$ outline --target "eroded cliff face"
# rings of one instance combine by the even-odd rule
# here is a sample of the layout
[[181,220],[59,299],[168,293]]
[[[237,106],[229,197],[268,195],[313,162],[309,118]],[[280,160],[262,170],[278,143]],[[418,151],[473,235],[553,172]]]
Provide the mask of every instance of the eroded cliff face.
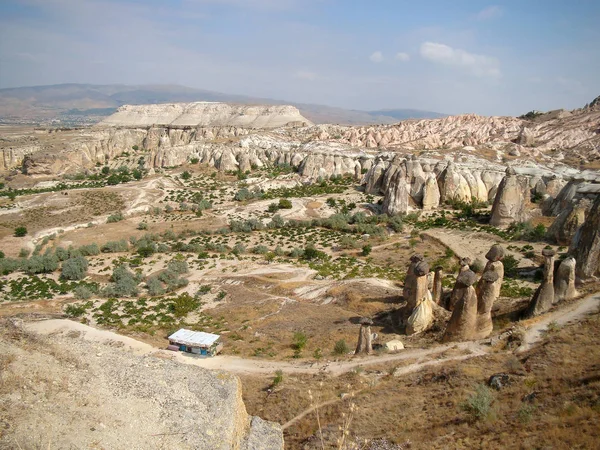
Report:
[[101,122],[99,126],[133,127],[146,126],[201,127],[228,126],[261,129],[279,128],[285,126],[308,126],[313,124],[302,116],[296,107],[285,105],[259,105],[255,106],[241,105],[236,105],[214,102],[194,102],[192,103],[158,104],[146,105],[126,105],[119,108],[116,113]]
[[386,148],[401,147],[407,149],[458,149],[467,146],[487,146],[506,145],[515,149],[526,147],[534,147],[540,150],[561,150],[579,148],[588,150],[585,154],[587,160],[600,159],[600,137],[597,131],[600,126],[600,112],[596,109],[584,109],[571,112],[562,110],[562,114],[548,115],[547,120],[535,122],[512,117],[488,117],[469,114],[450,116],[441,119],[409,120],[393,125],[358,127],[319,125],[314,137],[319,140],[336,140],[358,147],[377,148]]

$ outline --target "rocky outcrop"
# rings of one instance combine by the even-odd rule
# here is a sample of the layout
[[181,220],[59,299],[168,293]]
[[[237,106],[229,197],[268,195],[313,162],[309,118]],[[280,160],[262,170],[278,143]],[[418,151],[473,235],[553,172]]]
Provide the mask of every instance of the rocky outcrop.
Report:
[[13,411],[10,429],[0,435],[0,448],[14,448],[17,441],[24,448],[39,448],[40,437],[52,436],[52,448],[95,448],[101,442],[103,448],[119,449],[184,448],[226,450],[251,450],[265,449],[284,450],[281,425],[249,416],[242,399],[241,381],[231,373],[210,371],[198,366],[170,360],[167,355],[155,356],[156,348],[116,335],[113,340],[82,324],[70,324],[66,321],[51,321],[59,324],[31,323],[34,328],[39,327],[43,336],[12,327],[8,334],[6,320],[0,327],[0,354],[12,356],[3,368],[3,376],[21,380],[8,398],[3,398],[3,407]]
[[531,317],[539,315],[549,310],[552,306],[554,302],[554,282],[553,278],[554,274],[554,258],[555,254],[554,250],[548,249],[543,249],[542,253],[545,259],[544,268],[543,281],[535,293],[529,305],[526,313],[527,317]]
[[477,285],[476,292],[478,300],[476,325],[474,335],[474,339],[482,339],[487,337],[491,334],[493,327],[491,312],[494,303],[499,296],[504,275],[504,267],[502,261],[504,257],[504,249],[498,245],[494,245],[486,255],[487,263],[482,276]]
[[415,254],[410,257],[410,263],[407,270],[404,282],[403,293],[403,298],[407,303],[408,309],[412,311],[416,305],[416,298],[417,294],[415,293],[416,287],[416,279],[415,268],[419,263],[424,261],[424,257],[419,254]]
[[406,214],[408,211],[408,197],[409,199],[406,173],[403,167],[398,167],[396,171],[391,178],[386,189],[382,207],[382,212],[390,215],[401,214]]
[[554,276],[554,303],[558,303],[565,300],[570,300],[574,298],[578,295],[575,284],[575,276],[576,262],[573,257],[568,257],[562,261],[561,261]]
[[506,174],[499,186],[492,208],[490,222],[491,225],[498,227],[505,227],[514,222],[521,222],[528,219],[528,206],[530,203],[530,198],[527,180],[518,177],[514,169],[510,167],[506,169]]
[[411,289],[411,294],[407,303],[407,308],[412,308],[412,312],[407,321],[406,332],[409,335],[417,334],[426,331],[430,326],[433,320],[432,298],[428,286],[428,280],[429,266],[425,261],[421,261],[416,264],[414,271],[415,278],[413,282],[414,289]]
[[99,126],[137,127],[144,126],[208,127],[224,127],[229,126],[258,129],[275,128],[286,126],[309,126],[313,124],[302,116],[296,107],[290,106],[264,106],[231,105],[226,103],[206,102],[138,105],[125,105],[121,107],[113,114],[101,122]]
[[436,304],[442,306],[443,288],[442,280],[443,278],[443,266],[437,266],[434,270],[433,290],[432,297],[432,301]]
[[558,245],[565,246],[569,246],[579,229],[585,221],[586,213],[591,207],[590,201],[585,199],[576,204],[569,204],[556,218],[548,229],[548,236],[554,240]]
[[569,253],[576,259],[576,274],[578,278],[587,279],[600,274],[600,194],[594,202],[586,218],[585,222],[581,227],[574,239]]
[[359,331],[359,336],[356,349],[354,354],[371,354],[373,350],[372,347],[372,339],[371,326],[373,325],[373,321],[368,318],[364,317],[360,319],[360,323],[361,327]]
[[476,329],[478,305],[477,295],[473,285],[476,281],[476,274],[470,270],[465,270],[458,275],[455,287],[458,300],[454,308],[443,338],[443,342],[470,340],[474,338]]

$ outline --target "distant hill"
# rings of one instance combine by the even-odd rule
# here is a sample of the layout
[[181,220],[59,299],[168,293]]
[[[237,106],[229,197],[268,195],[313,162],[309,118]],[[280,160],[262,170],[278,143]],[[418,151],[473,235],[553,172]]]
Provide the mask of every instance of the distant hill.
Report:
[[411,119],[429,119],[440,118],[448,115],[435,112],[421,110],[409,109],[383,109],[385,110],[370,111],[367,113],[374,117],[391,117],[398,120],[396,121]]
[[435,118],[445,116],[439,113],[409,109],[399,109],[375,111],[350,110],[322,105],[297,103],[273,99],[227,94],[175,85],[102,85],[80,84],[61,84],[59,85],[37,86],[0,89],[0,119],[5,122],[27,121],[31,122],[70,118],[74,117],[78,120],[96,121],[100,117],[109,115],[122,105],[129,104],[137,105],[141,104],[208,101],[248,104],[289,104],[297,107],[304,116],[315,123],[328,123],[354,125],[388,124],[411,118]]

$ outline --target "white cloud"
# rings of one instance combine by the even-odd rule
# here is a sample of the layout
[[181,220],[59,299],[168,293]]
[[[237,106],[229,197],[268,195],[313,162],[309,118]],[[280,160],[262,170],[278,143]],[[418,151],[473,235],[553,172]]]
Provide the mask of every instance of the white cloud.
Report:
[[461,49],[455,49],[444,44],[430,42],[426,42],[421,45],[420,50],[421,57],[432,62],[449,66],[460,68],[478,76],[498,77],[502,75],[499,68],[499,62],[496,58],[483,55],[473,54]]
[[317,74],[313,72],[307,71],[299,71],[294,74],[295,79],[296,78],[311,81],[313,81],[317,79]]
[[382,62],[384,58],[382,52],[380,51],[376,51],[372,53],[369,58],[372,62],[377,63],[378,63]]
[[482,10],[478,13],[477,12],[476,18],[479,20],[487,20],[499,17],[501,16],[503,12],[501,8],[499,6],[495,5],[491,5]]
[[406,62],[410,60],[410,57],[408,53],[403,52],[399,52],[395,55],[395,59],[404,62]]

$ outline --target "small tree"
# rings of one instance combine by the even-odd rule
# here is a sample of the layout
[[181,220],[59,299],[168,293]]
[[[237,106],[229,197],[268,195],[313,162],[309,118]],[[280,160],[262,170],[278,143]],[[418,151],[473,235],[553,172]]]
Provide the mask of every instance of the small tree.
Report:
[[61,278],[68,280],[82,280],[86,276],[88,265],[87,259],[82,256],[71,258],[63,262],[62,267]]
[[22,237],[26,235],[27,235],[28,232],[26,227],[24,226],[18,226],[20,227],[16,227],[14,231],[14,236],[17,237]]
[[192,176],[190,172],[189,171],[185,171],[180,175],[181,179],[182,179],[186,181],[190,179]]
[[367,256],[371,253],[372,249],[372,246],[368,244],[367,244],[362,247],[362,256]]

